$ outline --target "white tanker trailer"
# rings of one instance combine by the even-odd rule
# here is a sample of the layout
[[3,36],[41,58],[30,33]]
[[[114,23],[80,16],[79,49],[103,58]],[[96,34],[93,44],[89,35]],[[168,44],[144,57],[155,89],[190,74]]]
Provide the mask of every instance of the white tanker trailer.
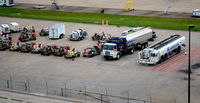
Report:
[[180,53],[182,46],[185,46],[185,37],[177,34],[173,35],[172,35],[152,45],[143,50],[138,53],[139,57],[138,59],[138,63],[143,64],[155,64],[160,63],[164,61],[174,55]]

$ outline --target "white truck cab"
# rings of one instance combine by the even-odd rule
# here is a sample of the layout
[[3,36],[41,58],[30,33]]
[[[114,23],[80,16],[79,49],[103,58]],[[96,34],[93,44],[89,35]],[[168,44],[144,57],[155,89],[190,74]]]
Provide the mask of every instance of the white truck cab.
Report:
[[103,46],[103,54],[104,58],[110,58],[108,57],[117,58],[117,59],[121,57],[120,56],[118,49],[117,51],[117,45],[113,43],[105,43]]
[[139,58],[141,58],[137,61],[140,62],[142,64],[153,64],[157,63],[160,59],[160,55],[159,51],[155,50],[151,48],[147,48],[145,49],[141,52],[139,52]]
[[1,25],[2,31],[2,33],[5,34],[10,34],[11,33],[9,25],[5,24],[3,24]]
[[20,28],[18,23],[15,22],[11,22],[10,25],[10,31],[13,32],[20,32]]
[[0,6],[14,6],[14,0],[0,0]]
[[195,9],[194,11],[193,9],[193,13],[192,16],[199,17],[200,17],[200,9]]

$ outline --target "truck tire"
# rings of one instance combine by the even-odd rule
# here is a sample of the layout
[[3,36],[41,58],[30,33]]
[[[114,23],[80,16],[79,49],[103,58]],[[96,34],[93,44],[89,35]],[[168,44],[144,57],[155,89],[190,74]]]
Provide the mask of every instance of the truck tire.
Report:
[[109,60],[107,59],[109,58],[104,56],[104,59],[107,60]]
[[181,47],[180,45],[177,49],[177,54],[181,52]]
[[117,55],[116,59],[119,60],[120,58],[120,54],[117,54]]
[[60,39],[62,39],[64,36],[64,34],[61,34],[59,38]]

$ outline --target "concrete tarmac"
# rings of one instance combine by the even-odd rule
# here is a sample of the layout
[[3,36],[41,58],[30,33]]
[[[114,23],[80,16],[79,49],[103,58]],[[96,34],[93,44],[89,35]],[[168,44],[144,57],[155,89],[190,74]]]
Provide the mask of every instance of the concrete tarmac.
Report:
[[[175,99],[177,103],[187,103],[187,80],[183,79],[188,75],[179,71],[172,73],[167,72],[151,71],[155,66],[147,66],[141,65],[137,63],[138,53],[140,51],[135,51],[135,53],[131,55],[127,55],[123,56],[120,60],[113,60],[105,61],[102,56],[96,56],[92,58],[87,58],[81,57],[77,58],[73,61],[69,59],[64,59],[64,57],[44,56],[37,54],[14,52],[7,51],[0,51],[0,79],[6,80],[10,78],[11,74],[15,81],[26,81],[27,76],[29,78],[32,84],[44,84],[44,80],[48,80],[49,84],[49,87],[56,87],[58,88],[63,87],[63,83],[68,83],[69,88],[77,89],[82,88],[86,85],[88,91],[94,92],[105,93],[105,88],[107,88],[109,94],[120,96],[127,96],[127,91],[129,91],[130,97],[139,99],[148,100],[151,95],[153,102],[158,103],[173,103]],[[55,44],[62,45],[71,45],[81,51],[85,48],[96,44],[96,41],[92,41],[91,36],[96,32],[100,30],[104,31],[111,34],[113,36],[120,36],[123,31],[132,28],[130,27],[125,27],[107,26],[88,24],[75,23],[63,22],[49,21],[39,20],[23,19],[4,17],[0,17],[0,24],[7,23],[14,21],[19,22],[21,29],[25,26],[31,25],[35,26],[37,37],[36,42],[41,43]],[[47,37],[42,37],[38,35],[39,31],[43,28],[52,25],[56,23],[64,23],[66,26],[66,34],[65,38],[58,40],[51,40]],[[200,99],[199,98],[200,76],[199,78],[200,69],[194,69],[192,75],[193,81],[192,79],[191,93],[192,103],[199,103]],[[174,34],[178,34],[186,36],[186,46],[188,43],[188,31],[165,30],[155,29],[158,38],[153,42],[149,42],[149,46],[150,45],[170,35]],[[80,28],[87,31],[89,35],[83,40],[78,42],[76,41],[69,41],[68,37],[72,30],[78,29]],[[200,46],[200,36],[199,32],[192,32],[191,46]],[[19,33],[15,33],[11,35],[15,41],[18,39]],[[199,63],[200,61],[197,60],[192,63]],[[183,67],[182,70],[187,69],[187,67]]]

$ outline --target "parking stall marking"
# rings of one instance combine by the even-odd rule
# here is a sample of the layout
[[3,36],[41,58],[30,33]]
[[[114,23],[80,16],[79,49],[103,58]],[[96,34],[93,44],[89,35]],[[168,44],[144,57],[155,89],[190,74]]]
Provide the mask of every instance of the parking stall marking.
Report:
[[[181,69],[186,66],[187,66],[188,62],[188,55],[183,54],[187,51],[189,50],[186,50],[177,55],[169,59],[163,63],[152,69],[152,71],[167,72],[175,72]],[[191,62],[193,62],[200,59],[200,47],[192,47],[191,50]]]

